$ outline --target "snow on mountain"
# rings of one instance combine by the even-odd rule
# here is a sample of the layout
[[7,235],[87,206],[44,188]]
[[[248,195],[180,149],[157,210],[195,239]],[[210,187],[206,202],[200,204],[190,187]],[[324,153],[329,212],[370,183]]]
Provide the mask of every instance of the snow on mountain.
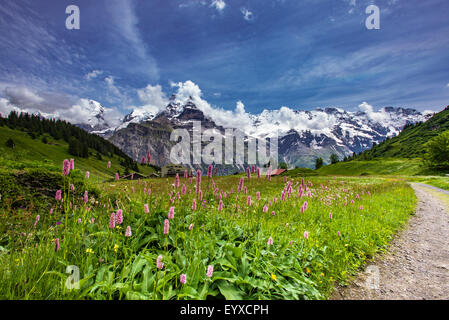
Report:
[[[421,113],[413,109],[386,107],[376,111],[366,103],[362,103],[357,111],[346,111],[340,108],[317,108],[311,111],[301,110],[295,110],[285,107],[275,110],[265,110],[257,115],[250,114],[245,111],[242,103],[238,104],[235,111],[223,110],[213,108],[198,96],[188,96],[178,97],[173,95],[166,108],[157,112],[135,110],[125,117],[121,125],[116,128],[115,132],[121,132],[121,143],[127,139],[123,130],[127,130],[130,123],[134,125],[132,131],[136,133],[135,126],[144,123],[167,123],[173,128],[179,127],[188,128],[193,120],[201,121],[203,126],[209,128],[218,128],[219,132],[224,128],[238,128],[249,136],[258,137],[269,137],[278,133],[280,161],[285,161],[292,166],[312,166],[315,158],[321,155],[326,163],[331,153],[335,153],[341,158],[354,152],[358,153],[387,138],[398,134],[406,124],[424,121],[429,118],[430,113]],[[147,137],[147,143],[151,146],[151,137]],[[134,152],[140,152],[138,148],[130,147]],[[142,145],[144,143],[145,137],[139,137]],[[140,155],[129,154],[137,159]],[[114,134],[110,139],[114,143]],[[132,144],[132,137],[128,143]]]

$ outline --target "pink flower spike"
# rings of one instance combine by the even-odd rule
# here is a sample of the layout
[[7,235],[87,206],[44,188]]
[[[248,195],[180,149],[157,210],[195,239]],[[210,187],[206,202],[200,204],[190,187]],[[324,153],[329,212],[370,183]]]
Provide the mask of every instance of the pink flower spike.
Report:
[[87,170],[85,175],[86,179],[89,179],[90,175],[90,172],[88,171]]
[[168,219],[173,219],[174,217],[174,215],[175,211],[174,213],[175,208],[173,207],[171,207],[169,208]]
[[267,244],[269,245],[273,245],[273,238],[271,237],[269,237]]
[[183,286],[186,282],[186,275],[185,274],[181,274],[180,278],[180,282]]
[[108,161],[107,166],[107,168],[111,168],[111,161]]
[[59,238],[56,238],[54,244],[55,242],[55,251],[58,251],[60,248],[60,242]]
[[167,235],[169,232],[169,220],[167,219],[165,219],[164,224],[164,235]]
[[310,232],[306,231],[304,233],[304,238],[307,239],[309,238],[309,233]]
[[63,175],[68,176],[70,172],[70,164],[69,160],[65,159],[63,162]]
[[275,211],[272,211],[272,216],[275,216]]
[[333,218],[332,213],[329,213],[329,219],[332,219]]
[[131,231],[131,227],[129,226],[127,226],[125,234],[125,237],[131,237],[132,233]]
[[211,278],[213,274],[214,268],[212,265],[209,265],[207,271],[206,275],[207,275],[208,278]]
[[83,200],[85,204],[88,202],[88,195],[87,191],[85,191]]
[[256,192],[256,197],[259,202],[261,198],[260,196],[260,192]]
[[163,259],[162,255],[159,255],[156,262],[157,266],[157,267],[160,271],[163,267],[162,259]]
[[196,200],[194,197],[192,204],[192,210],[195,211],[197,207]]
[[190,224],[189,227],[189,231],[193,230],[194,226],[194,224]]
[[40,215],[37,215],[35,221],[34,226],[35,228],[40,219]]
[[114,229],[115,228],[115,224],[116,218],[115,213],[112,213],[110,217],[109,227],[110,229]]
[[341,237],[341,234],[339,230],[337,233],[338,237]]
[[121,209],[118,209],[116,215],[116,223],[119,225],[123,223],[123,213]]
[[144,204],[144,211],[147,215],[149,212],[149,208],[148,204]]
[[61,190],[57,190],[55,197],[55,200],[60,201],[62,198],[62,192]]

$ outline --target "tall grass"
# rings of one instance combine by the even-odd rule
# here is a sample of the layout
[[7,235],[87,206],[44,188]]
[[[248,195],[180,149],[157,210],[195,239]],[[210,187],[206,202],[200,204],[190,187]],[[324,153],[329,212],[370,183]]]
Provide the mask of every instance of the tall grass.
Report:
[[[305,179],[306,190],[300,198],[297,190],[302,183],[300,178],[273,178],[271,182],[263,178],[245,178],[244,185],[248,192],[236,193],[240,177],[225,177],[210,179],[204,176],[201,183],[204,201],[199,201],[195,188],[195,180],[180,179],[180,188],[174,188],[172,178],[141,181],[120,181],[100,186],[102,195],[85,203],[66,186],[62,202],[53,201],[53,212],[41,216],[35,227],[33,222],[24,223],[10,235],[8,243],[0,247],[0,298],[7,299],[325,299],[336,283],[344,283],[380,250],[384,250],[392,236],[403,226],[414,209],[415,197],[411,188],[403,182],[376,178],[346,178],[332,179],[317,177]],[[80,276],[79,289],[70,289],[66,286],[68,266],[78,266]],[[110,216],[119,209],[123,210],[124,223],[110,229]],[[175,208],[168,235],[164,235],[164,223],[170,207]],[[215,266],[212,278],[207,277],[206,272],[209,265]],[[162,255],[163,268],[159,270],[155,260]],[[185,286],[180,283],[180,274],[186,274],[187,280]],[[126,227],[131,226],[132,237],[125,237]],[[198,201],[198,209],[192,210],[192,198]],[[55,251],[55,238],[60,239],[60,249]],[[299,209],[307,200],[307,209],[302,214]],[[220,193],[224,210],[218,208]],[[151,209],[147,215],[144,211],[144,203]],[[251,196],[251,206],[247,205],[247,196]],[[181,192],[183,183],[186,187],[186,195]],[[267,244],[270,237],[274,240],[272,245]],[[257,200],[256,192],[260,192],[261,199]],[[266,204],[269,208],[266,213],[263,209]]]

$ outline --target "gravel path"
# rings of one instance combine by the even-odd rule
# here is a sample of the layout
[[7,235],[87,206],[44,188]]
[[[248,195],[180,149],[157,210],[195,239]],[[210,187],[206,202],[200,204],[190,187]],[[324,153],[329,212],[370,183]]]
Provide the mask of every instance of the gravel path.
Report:
[[410,218],[408,227],[397,236],[392,242],[388,252],[383,254],[370,264],[366,268],[349,286],[338,288],[330,299],[339,300],[364,300],[368,299],[383,300],[414,300],[449,299],[449,213],[442,203],[427,191],[425,187],[435,187],[415,183],[411,183],[419,200],[415,215]]

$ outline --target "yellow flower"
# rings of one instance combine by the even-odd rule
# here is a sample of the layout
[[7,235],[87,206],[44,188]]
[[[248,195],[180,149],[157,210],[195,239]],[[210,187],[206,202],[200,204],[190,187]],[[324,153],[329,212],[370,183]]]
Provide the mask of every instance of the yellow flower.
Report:
[[310,274],[311,271],[310,270],[307,266],[306,268],[306,273]]
[[91,248],[87,248],[89,249],[86,249],[86,253],[89,253],[94,254],[94,252]]
[[321,273],[320,276],[323,277],[324,277],[324,273]]
[[122,226],[118,225],[117,224],[116,229],[120,229],[119,230],[122,228],[120,227]]
[[119,247],[116,243],[114,246],[114,251],[117,252]]
[[276,281],[277,278],[275,274],[272,273],[271,276],[272,280]]

